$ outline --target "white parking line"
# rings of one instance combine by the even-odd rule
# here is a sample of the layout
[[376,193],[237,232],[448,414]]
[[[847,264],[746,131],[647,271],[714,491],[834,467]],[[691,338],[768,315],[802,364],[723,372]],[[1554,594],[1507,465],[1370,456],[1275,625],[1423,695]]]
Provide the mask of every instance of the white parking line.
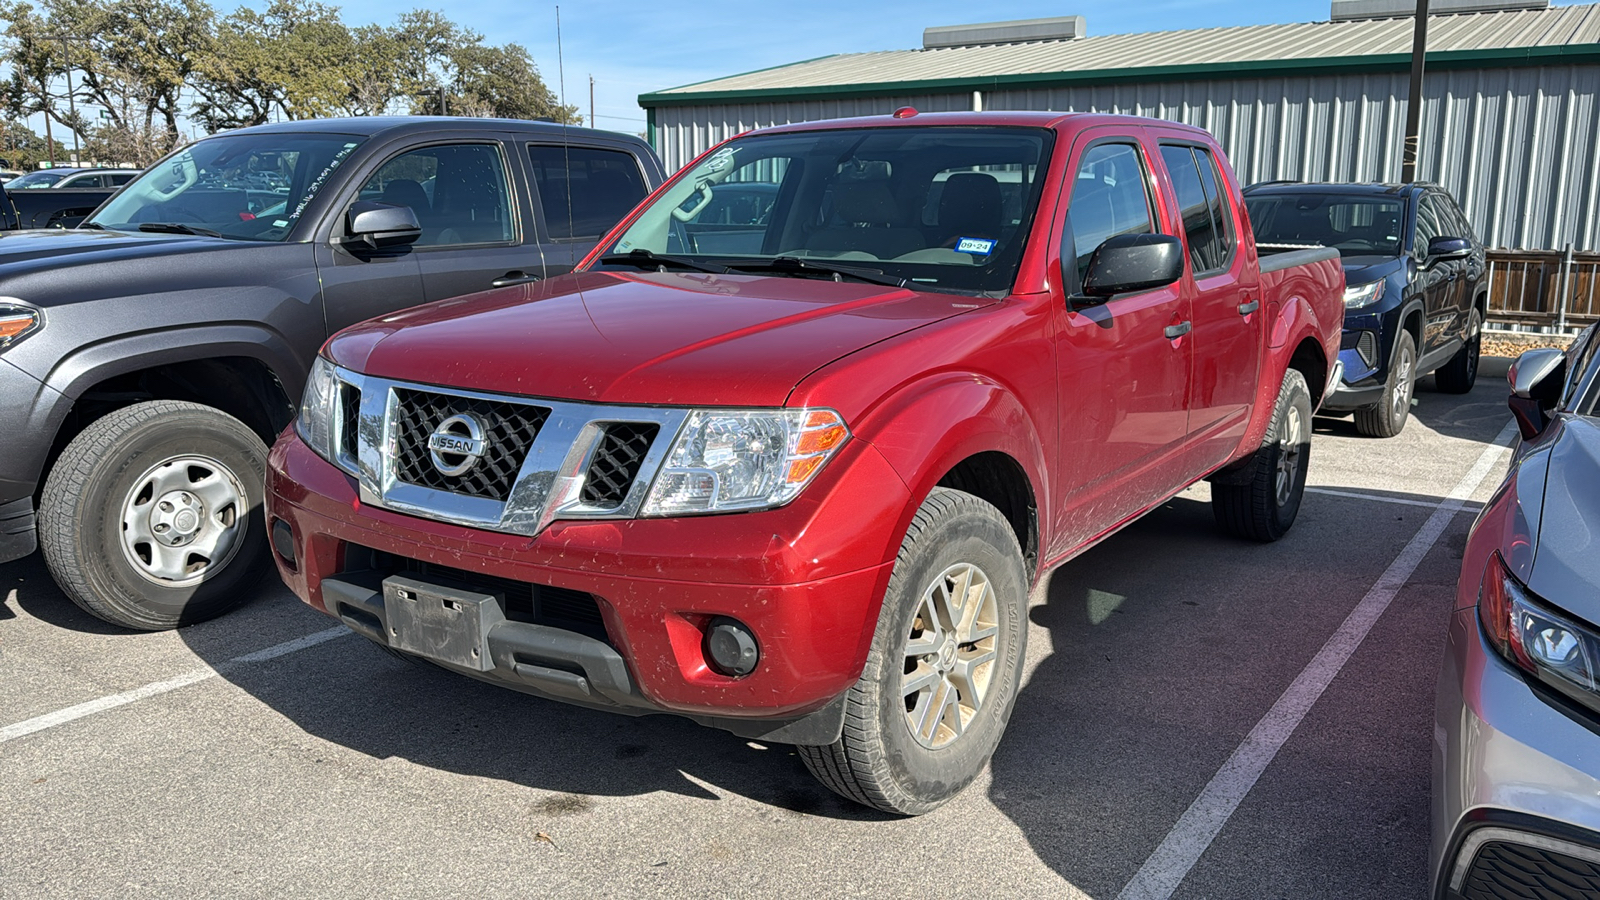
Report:
[[1118,896],[1118,900],[1168,900],[1235,811],[1318,698],[1322,694],[1459,511],[1497,464],[1516,433],[1515,424],[1509,424],[1480,456],[1311,661],[1222,766]]
[[339,626],[227,660],[214,667],[201,668],[161,681],[152,683],[124,692],[102,697],[0,728],[0,744],[101,712],[165,693],[212,678],[241,666],[266,661],[292,653],[353,633],[349,629]]
[[[1426,501],[1361,492],[1337,489],[1313,487],[1307,486],[1306,492],[1338,497],[1413,506],[1436,509],[1450,501]],[[1466,502],[1461,504],[1461,508],[1472,509],[1480,508],[1482,504],[1475,502]]]

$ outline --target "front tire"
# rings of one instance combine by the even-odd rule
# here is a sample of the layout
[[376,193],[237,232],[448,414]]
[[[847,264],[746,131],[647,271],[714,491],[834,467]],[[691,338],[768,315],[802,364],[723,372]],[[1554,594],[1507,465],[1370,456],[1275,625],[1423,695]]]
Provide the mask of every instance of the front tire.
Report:
[[1396,436],[1402,431],[1409,416],[1411,401],[1414,394],[1416,371],[1416,347],[1410,332],[1402,332],[1398,340],[1380,403],[1356,410],[1354,419],[1357,430],[1365,436],[1383,438]]
[[1309,393],[1302,373],[1291,369],[1285,375],[1266,436],[1239,478],[1230,478],[1228,483],[1217,481],[1212,483],[1212,507],[1217,524],[1229,534],[1262,542],[1276,541],[1285,535],[1293,524],[1302,500],[1308,471],[1312,413]]
[[1015,703],[1025,651],[1028,578],[1016,535],[997,508],[972,495],[937,487],[917,512],[897,557],[863,674],[847,695],[845,724],[840,738],[831,745],[797,747],[808,769],[827,787],[850,800],[887,812],[916,816],[934,810],[955,796],[978,775],[998,745]]
[[94,422],[68,444],[50,472],[41,498],[39,541],[50,572],[67,596],[84,610],[108,622],[135,630],[163,630],[216,617],[245,601],[255,587],[266,562],[265,528],[262,515],[267,448],[257,435],[232,416],[200,404],[163,400],[138,403],[108,414]]

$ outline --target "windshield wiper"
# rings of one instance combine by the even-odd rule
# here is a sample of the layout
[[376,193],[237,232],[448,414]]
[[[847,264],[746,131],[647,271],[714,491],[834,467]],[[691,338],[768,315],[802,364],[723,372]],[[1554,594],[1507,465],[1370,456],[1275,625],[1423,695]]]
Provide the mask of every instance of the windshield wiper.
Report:
[[881,269],[820,263],[791,256],[780,256],[760,262],[736,263],[729,268],[742,272],[757,272],[806,277],[814,275],[830,276],[836,281],[847,279],[893,287],[905,287],[906,279],[893,276],[886,276]]
[[603,264],[631,265],[643,269],[657,269],[663,271],[672,268],[701,272],[711,274],[725,274],[730,270],[726,267],[702,264],[680,257],[668,255],[658,255],[646,249],[638,248],[626,254],[614,254],[601,257],[599,261]]
[[97,222],[89,222],[85,221],[76,226],[77,229],[98,230],[109,230],[106,226]]
[[221,233],[213,230],[180,223],[156,222],[139,223],[138,230],[142,232],[177,234],[198,235],[216,237],[224,237]]

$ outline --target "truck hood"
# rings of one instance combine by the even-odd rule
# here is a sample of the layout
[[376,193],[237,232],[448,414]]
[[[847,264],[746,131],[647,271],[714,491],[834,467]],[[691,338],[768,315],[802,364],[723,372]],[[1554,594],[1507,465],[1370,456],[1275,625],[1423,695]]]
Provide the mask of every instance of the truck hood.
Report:
[[814,370],[857,350],[909,330],[998,301],[847,282],[745,275],[583,272],[544,282],[448,300],[360,324],[337,335],[325,351],[337,364],[369,375],[500,393],[619,404],[757,406],[781,406],[797,383]]
[[[176,255],[217,250],[219,246],[259,246],[253,242],[229,241],[196,236],[87,230],[39,229],[0,233],[0,293],[3,293],[3,280],[8,277],[42,271],[57,271],[69,266]],[[40,302],[30,296],[30,302]],[[43,305],[50,305],[46,297]]]
[[1557,420],[1561,430],[1550,447],[1534,562],[1526,583],[1531,591],[1551,603],[1593,623],[1600,623],[1600,423],[1588,417],[1561,415]]

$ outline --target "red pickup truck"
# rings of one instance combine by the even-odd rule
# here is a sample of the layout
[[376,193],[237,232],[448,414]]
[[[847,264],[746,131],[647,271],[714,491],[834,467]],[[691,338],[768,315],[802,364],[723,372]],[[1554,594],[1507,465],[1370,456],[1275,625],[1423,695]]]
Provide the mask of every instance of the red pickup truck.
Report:
[[537,695],[628,714],[674,713],[751,738],[795,744],[812,773],[841,795],[884,810],[914,815],[936,808],[975,778],[998,744],[1020,685],[1030,591],[1047,571],[1206,477],[1220,527],[1247,538],[1274,541],[1293,524],[1305,483],[1312,414],[1337,376],[1343,281],[1337,253],[1323,249],[1259,258],[1236,180],[1212,137],[1194,128],[1142,118],[1053,113],[918,114],[909,108],[887,117],[803,124],[745,133],[701,156],[632,213],[572,275],[428,305],[346,329],[323,348],[296,422],[270,454],[267,516],[280,573],[301,599],[393,652]]

